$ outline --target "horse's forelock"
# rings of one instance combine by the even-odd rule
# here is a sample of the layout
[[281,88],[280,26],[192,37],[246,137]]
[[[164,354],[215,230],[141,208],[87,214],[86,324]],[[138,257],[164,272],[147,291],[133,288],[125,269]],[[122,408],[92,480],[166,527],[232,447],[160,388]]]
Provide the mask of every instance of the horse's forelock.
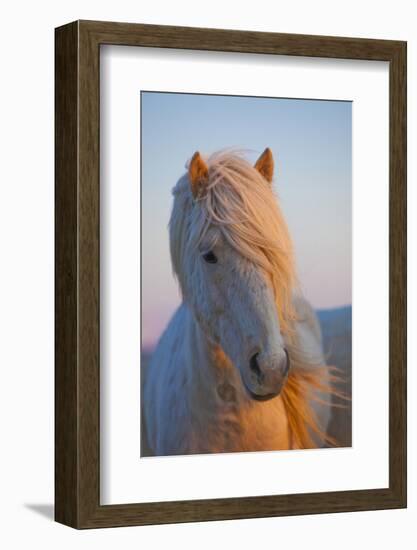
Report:
[[282,331],[290,330],[292,321],[294,317],[292,309],[292,293],[296,282],[292,243],[287,226],[272,187],[252,165],[239,154],[226,151],[221,151],[208,158],[207,163],[209,171],[209,183],[199,202],[202,214],[209,224],[219,227],[226,239],[238,252],[257,265],[268,274],[274,290]]

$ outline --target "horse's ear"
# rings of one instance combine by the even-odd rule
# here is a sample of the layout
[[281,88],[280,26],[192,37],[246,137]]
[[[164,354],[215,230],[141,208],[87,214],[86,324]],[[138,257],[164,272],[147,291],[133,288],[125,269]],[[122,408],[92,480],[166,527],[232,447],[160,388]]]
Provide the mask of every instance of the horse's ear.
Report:
[[200,155],[198,151],[194,153],[194,154],[190,162],[188,170],[190,184],[193,196],[196,198],[199,194],[203,186],[207,183],[208,179],[208,168],[206,164]]
[[272,182],[274,169],[274,161],[272,153],[270,149],[266,148],[255,163],[255,169],[270,183]]

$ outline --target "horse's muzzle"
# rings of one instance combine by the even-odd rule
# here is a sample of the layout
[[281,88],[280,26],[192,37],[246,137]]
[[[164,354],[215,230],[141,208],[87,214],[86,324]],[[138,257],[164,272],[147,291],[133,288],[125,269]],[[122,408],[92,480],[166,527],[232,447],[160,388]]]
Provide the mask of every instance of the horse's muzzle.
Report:
[[259,400],[267,400],[279,395],[287,379],[290,368],[290,359],[287,350],[283,348],[282,353],[271,356],[266,356],[261,353],[257,353],[252,356],[249,363],[249,376],[247,380],[244,380],[245,386],[252,398]]

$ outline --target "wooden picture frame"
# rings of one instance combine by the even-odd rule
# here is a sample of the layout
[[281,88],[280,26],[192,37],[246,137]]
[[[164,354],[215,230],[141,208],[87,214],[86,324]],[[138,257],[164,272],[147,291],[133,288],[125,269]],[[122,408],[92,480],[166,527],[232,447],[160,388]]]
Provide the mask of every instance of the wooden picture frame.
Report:
[[[86,21],[77,21],[56,29],[56,103],[56,250],[55,485],[55,521],[77,528],[90,528],[275,516],[400,508],[406,507],[406,42],[331,37]],[[113,505],[100,505],[99,490],[100,401],[99,306],[99,207],[100,195],[99,172],[99,67],[100,46],[106,44],[315,57],[389,61],[390,108],[389,123],[389,229],[390,233],[389,258],[389,488],[303,494]]]

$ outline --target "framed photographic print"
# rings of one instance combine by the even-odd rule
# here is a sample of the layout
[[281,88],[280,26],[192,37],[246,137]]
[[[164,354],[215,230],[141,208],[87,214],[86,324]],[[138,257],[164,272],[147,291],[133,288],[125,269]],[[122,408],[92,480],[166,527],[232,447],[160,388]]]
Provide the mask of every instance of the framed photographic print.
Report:
[[56,520],[72,527],[86,528],[398,508],[406,507],[406,42],[84,21],[76,21],[56,30]]

